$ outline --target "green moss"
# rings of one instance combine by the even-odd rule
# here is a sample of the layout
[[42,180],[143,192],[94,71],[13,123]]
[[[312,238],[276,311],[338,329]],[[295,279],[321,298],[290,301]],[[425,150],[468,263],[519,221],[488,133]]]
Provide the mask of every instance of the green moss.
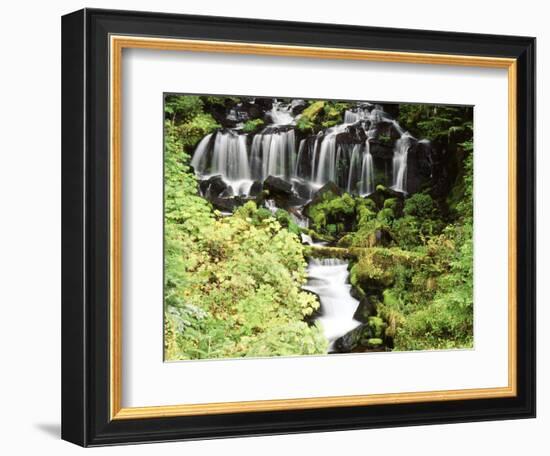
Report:
[[248,133],[252,133],[256,132],[261,129],[264,125],[264,121],[261,119],[253,119],[244,123],[243,127],[243,131],[247,132]]
[[372,332],[376,338],[382,338],[385,332],[386,326],[387,326],[385,322],[380,317],[376,316],[372,316],[368,318],[368,326],[371,328]]
[[377,215],[377,220],[381,222],[389,224],[395,217],[394,211],[390,208],[385,207],[379,211]]
[[380,338],[369,338],[367,342],[367,346],[372,347],[370,348],[375,348],[379,347],[383,345],[383,340]]
[[393,142],[390,136],[382,134],[377,137],[378,141],[383,145],[389,147],[393,144]]
[[290,232],[299,236],[301,232],[300,228],[294,221],[288,212],[282,209],[278,209],[275,213],[275,218],[283,227],[287,228]]
[[315,120],[315,119],[322,111],[324,107],[326,102],[324,101],[313,101],[308,107],[303,110],[301,118],[307,118],[311,120]]
[[418,193],[413,195],[405,201],[404,209],[403,211],[405,216],[415,216],[421,218],[429,218],[435,216],[436,208],[434,202],[430,195],[421,193]]
[[310,218],[312,222],[312,227],[315,231],[328,234],[331,236],[336,236],[341,234],[347,230],[351,230],[355,223],[355,218],[356,200],[350,195],[346,193],[341,196],[337,196],[330,192],[325,192],[320,202],[313,204],[307,208],[307,214]]
[[384,206],[382,207],[394,210],[394,212],[397,207],[398,203],[398,199],[396,198],[389,198],[384,201]]

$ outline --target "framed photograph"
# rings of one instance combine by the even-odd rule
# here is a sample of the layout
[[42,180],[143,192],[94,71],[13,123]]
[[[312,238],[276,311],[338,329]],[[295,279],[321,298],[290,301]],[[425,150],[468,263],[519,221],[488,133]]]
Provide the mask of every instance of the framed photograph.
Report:
[[535,38],[86,9],[62,17],[62,153],[63,203],[62,278],[62,438],[82,446],[535,417]]

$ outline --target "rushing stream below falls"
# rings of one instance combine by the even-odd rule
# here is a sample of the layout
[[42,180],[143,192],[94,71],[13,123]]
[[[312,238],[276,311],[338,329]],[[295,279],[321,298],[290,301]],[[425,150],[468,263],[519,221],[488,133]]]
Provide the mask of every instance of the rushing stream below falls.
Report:
[[350,295],[351,286],[348,282],[348,262],[334,258],[326,259],[319,259],[311,258],[308,264],[308,280],[303,289],[310,291],[318,296],[321,304],[321,316],[316,319],[321,323],[325,336],[329,342],[328,352],[332,351],[336,340],[360,325],[360,322],[354,319],[354,315],[360,302]]

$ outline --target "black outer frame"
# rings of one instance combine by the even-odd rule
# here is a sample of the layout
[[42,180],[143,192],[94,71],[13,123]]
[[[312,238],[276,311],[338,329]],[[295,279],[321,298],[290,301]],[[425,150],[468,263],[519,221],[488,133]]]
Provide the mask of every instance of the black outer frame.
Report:
[[[62,17],[62,438],[84,447],[128,443],[326,431],[535,417],[535,38],[489,35],[230,18],[89,9],[84,9]],[[404,404],[339,407],[334,408],[110,421],[109,412],[109,53],[109,34],[147,36],[378,50],[517,58],[517,172],[517,261],[517,350],[518,396],[511,398],[484,399]]]

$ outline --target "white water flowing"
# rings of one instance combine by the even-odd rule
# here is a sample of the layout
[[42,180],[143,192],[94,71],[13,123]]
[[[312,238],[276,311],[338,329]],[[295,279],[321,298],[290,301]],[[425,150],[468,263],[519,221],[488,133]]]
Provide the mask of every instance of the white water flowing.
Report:
[[203,138],[196,147],[195,152],[191,161],[191,165],[194,169],[199,175],[203,174],[205,169],[207,165],[207,155],[209,148],[209,144],[212,137],[214,133],[210,133]]
[[294,118],[292,114],[292,108],[291,104],[285,105],[275,99],[272,106],[272,109],[268,112],[272,120],[275,125],[289,125],[294,123]]
[[365,147],[362,164],[361,170],[360,193],[362,196],[371,194],[374,190],[374,172],[373,161],[372,156],[370,152],[370,143],[368,139],[365,142]]
[[336,164],[336,135],[342,131],[342,127],[338,128],[334,127],[329,129],[326,135],[323,139],[321,143],[318,161],[317,162],[317,170],[315,178],[315,182],[320,185],[324,184],[330,180],[334,182],[335,180]]
[[286,131],[267,132],[261,134],[262,138],[260,143],[261,147],[262,165],[260,179],[262,180],[270,175],[280,177],[289,177],[295,169],[296,152],[295,151],[295,134],[293,129]]
[[360,322],[353,318],[359,304],[359,302],[350,295],[351,286],[347,281],[348,275],[347,262],[339,259],[311,259],[308,266],[308,282],[303,288],[314,293],[319,297],[321,305],[321,316],[316,320],[321,323],[325,336],[329,342],[329,351],[337,339],[360,325]]
[[393,184],[391,188],[400,192],[406,193],[406,177],[408,152],[411,146],[411,139],[414,139],[408,133],[404,133],[402,137],[396,141],[394,148],[393,165]]
[[[375,160],[371,152],[370,139],[376,140],[381,133],[378,125],[382,123],[384,129],[390,128],[393,134],[401,138],[394,143],[392,188],[406,194],[408,152],[415,139],[380,107],[362,102],[344,112],[343,122],[320,131],[316,135],[305,138],[295,128],[297,118],[292,111],[292,103],[283,103],[274,98],[270,111],[265,112],[268,124],[258,133],[246,133],[240,123],[235,128],[225,128],[207,135],[198,143],[190,163],[201,180],[219,174],[231,188],[234,195],[248,196],[254,182],[262,182],[269,176],[274,176],[290,182],[303,199],[311,198],[315,191],[330,181],[351,194],[367,196],[375,191],[374,172]],[[228,116],[235,121],[245,117],[234,108]],[[301,136],[297,145],[297,135]]]

